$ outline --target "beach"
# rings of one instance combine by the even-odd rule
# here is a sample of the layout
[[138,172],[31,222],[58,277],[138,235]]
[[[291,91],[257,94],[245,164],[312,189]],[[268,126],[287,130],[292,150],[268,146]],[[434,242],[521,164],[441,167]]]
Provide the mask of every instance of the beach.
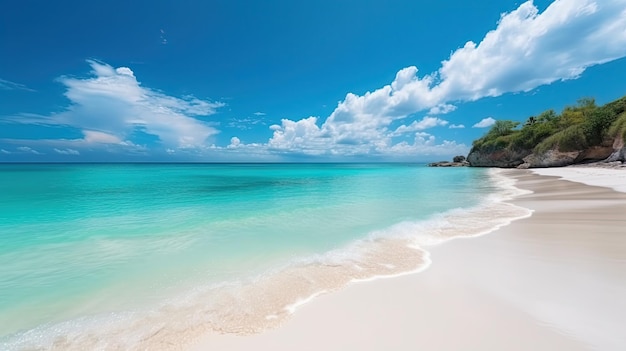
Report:
[[510,180],[485,169],[466,167],[452,172],[419,164],[58,164],[0,165],[0,304],[0,350],[145,350],[182,349],[207,333],[253,334],[278,328],[319,296],[348,287],[353,282],[410,274],[427,269],[431,261],[423,247],[459,236],[480,235],[530,214],[530,210],[501,202],[517,193]]
[[[626,218],[626,173],[623,169],[578,167],[535,170],[504,170],[467,167],[452,170],[408,164],[226,165],[5,166],[5,176],[21,175],[25,185],[5,189],[4,218],[0,223],[3,235],[0,276],[0,350],[266,350],[386,350],[621,350],[626,342],[622,332],[626,314]],[[25,191],[39,185],[43,187],[35,192]],[[66,211],[58,211],[60,200]]]
[[278,327],[253,335],[207,334],[191,350],[417,350],[622,350],[626,342],[623,327],[626,323],[626,197],[624,190],[626,171],[600,168],[560,168],[541,170],[504,170],[501,174],[516,180],[516,187],[530,192],[518,196],[509,202],[533,211],[531,216],[517,220],[486,235],[469,238],[459,238],[427,248],[431,264],[422,272],[391,278],[354,283],[336,292],[322,295],[303,305]]

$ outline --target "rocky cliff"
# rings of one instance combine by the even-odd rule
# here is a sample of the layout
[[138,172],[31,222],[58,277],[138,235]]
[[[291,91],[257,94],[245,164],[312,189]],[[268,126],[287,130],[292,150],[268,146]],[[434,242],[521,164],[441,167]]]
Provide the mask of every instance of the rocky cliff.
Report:
[[622,163],[626,163],[626,147],[624,139],[616,138],[614,142],[612,147],[613,151],[607,158],[606,161],[608,162],[612,162],[621,161]]
[[485,149],[473,148],[468,155],[467,160],[472,167],[526,168],[535,168],[558,167],[576,164],[595,162],[621,162],[626,163],[626,147],[623,138],[617,138],[609,145],[594,146],[579,150],[567,151],[559,151],[557,147],[543,152],[534,152],[528,149],[512,150],[509,148],[497,148]]
[[467,160],[472,167],[489,167],[512,168],[516,167],[524,163],[524,157],[528,156],[531,152],[530,150],[513,150],[506,148],[485,148],[479,149],[474,147],[467,157]]
[[592,98],[579,99],[577,105],[566,106],[559,115],[553,110],[547,110],[536,116],[529,117],[525,123],[508,120],[497,120],[485,135],[475,141],[467,159],[471,166],[478,167],[524,168],[555,167],[594,162],[626,162],[626,96],[599,107]]

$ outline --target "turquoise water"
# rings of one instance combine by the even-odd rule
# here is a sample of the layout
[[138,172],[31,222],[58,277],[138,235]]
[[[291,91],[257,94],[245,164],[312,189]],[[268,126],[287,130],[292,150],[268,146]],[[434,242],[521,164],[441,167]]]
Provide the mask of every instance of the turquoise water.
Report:
[[60,164],[0,164],[0,340],[31,329],[95,315],[148,308],[199,286],[217,285],[253,275],[307,257],[324,254],[402,222],[420,222],[455,208],[471,208],[499,189],[491,183],[486,170],[471,168],[443,169],[410,164]]

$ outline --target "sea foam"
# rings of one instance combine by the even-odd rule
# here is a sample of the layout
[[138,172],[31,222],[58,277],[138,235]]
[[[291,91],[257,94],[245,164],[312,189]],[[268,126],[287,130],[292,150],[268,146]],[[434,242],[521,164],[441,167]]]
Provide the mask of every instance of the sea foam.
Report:
[[495,171],[490,171],[491,182],[498,190],[473,207],[452,209],[423,220],[405,221],[371,232],[362,239],[355,240],[343,247],[320,254],[294,259],[250,277],[198,286],[172,297],[152,308],[128,312],[109,313],[83,317],[60,323],[43,325],[4,339],[0,344],[2,349],[11,350],[33,349],[52,350],[80,350],[91,349],[114,350],[149,349],[181,349],[206,333],[252,334],[277,327],[300,307],[320,295],[335,291],[349,284],[419,272],[427,268],[430,263],[427,247],[442,244],[449,240],[484,235],[514,220],[530,216],[531,211],[505,202],[524,192],[514,187],[514,182]]

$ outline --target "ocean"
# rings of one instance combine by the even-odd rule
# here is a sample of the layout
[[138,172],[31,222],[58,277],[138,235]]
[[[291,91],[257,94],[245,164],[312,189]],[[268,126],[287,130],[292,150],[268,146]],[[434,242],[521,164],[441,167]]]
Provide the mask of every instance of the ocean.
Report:
[[143,349],[185,344],[207,332],[249,334],[277,326],[300,306],[319,294],[332,291],[354,282],[417,272],[428,267],[428,247],[458,237],[484,234],[529,212],[503,202],[517,193],[510,180],[489,169],[465,168],[429,168],[422,164],[0,164],[0,349]]

